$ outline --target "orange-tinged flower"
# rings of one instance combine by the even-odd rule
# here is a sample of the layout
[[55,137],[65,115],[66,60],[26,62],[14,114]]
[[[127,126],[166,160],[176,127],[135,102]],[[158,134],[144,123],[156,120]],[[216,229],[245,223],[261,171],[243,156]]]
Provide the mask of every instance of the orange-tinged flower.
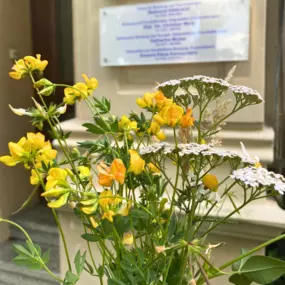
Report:
[[111,165],[111,172],[114,177],[114,179],[120,183],[122,186],[124,183],[124,181],[126,172],[126,168],[121,159],[114,159],[114,160]]
[[215,175],[211,174],[207,174],[202,178],[202,182],[205,187],[214,192],[217,192],[219,183],[217,177]]
[[128,171],[128,172],[135,173],[133,174],[138,175],[143,172],[145,166],[145,162],[135,150],[129,150],[130,158],[130,165]]
[[121,159],[114,159],[114,160],[111,165],[111,167],[108,167],[104,162],[100,162],[100,163],[97,167],[98,172],[99,172],[98,176],[99,180],[98,183],[103,186],[107,187],[111,186],[114,180],[118,182],[122,185],[124,182],[126,171],[126,169]]
[[115,215],[115,213],[111,210],[107,210],[109,211],[104,212],[103,216],[102,214],[102,219],[106,219],[110,221],[111,223],[113,222],[113,218]]
[[184,113],[184,111],[182,107],[174,103],[172,103],[172,104],[163,108],[162,109],[159,114],[165,121],[168,126],[174,127],[178,124]]
[[122,241],[124,245],[132,245],[134,241],[134,239],[133,234],[129,233],[124,233],[123,237],[123,241]]
[[191,108],[188,108],[185,115],[181,117],[180,123],[181,127],[185,128],[190,127],[194,125],[194,119],[192,115],[192,113],[193,113]]
[[172,104],[172,100],[165,97],[163,93],[160,91],[156,91],[158,92],[154,93],[154,98],[156,102],[155,106],[160,110],[164,107],[166,107]]

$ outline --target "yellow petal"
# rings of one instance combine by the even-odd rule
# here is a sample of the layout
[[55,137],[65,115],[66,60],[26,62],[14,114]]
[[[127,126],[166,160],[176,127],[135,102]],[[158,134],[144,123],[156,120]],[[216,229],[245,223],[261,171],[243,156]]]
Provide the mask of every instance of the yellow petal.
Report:
[[95,217],[90,217],[90,221],[93,227],[93,228],[97,228],[99,225],[94,218]]
[[11,156],[3,156],[1,157],[0,158],[0,162],[1,162],[8,166],[15,166],[18,162],[19,164],[19,161],[15,159]]
[[130,166],[128,170],[128,172],[131,172],[135,174],[136,175],[138,175],[143,172],[145,166],[145,162],[135,150],[129,150],[130,158]]
[[69,195],[69,193],[67,193],[63,195],[58,199],[54,201],[47,204],[49,206],[47,207],[54,208],[59,208],[63,206],[67,203]]
[[132,245],[134,241],[134,239],[133,234],[129,233],[124,233],[123,240],[124,241],[122,241],[124,245]]
[[53,189],[46,191],[41,194],[42,197],[57,197],[62,195],[70,191],[68,189],[58,188],[53,188]]

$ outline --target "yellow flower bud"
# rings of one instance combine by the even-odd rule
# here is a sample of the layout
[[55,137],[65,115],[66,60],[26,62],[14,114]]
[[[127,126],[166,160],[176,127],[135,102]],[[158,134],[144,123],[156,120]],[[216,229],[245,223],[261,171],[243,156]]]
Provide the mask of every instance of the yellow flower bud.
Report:
[[161,126],[165,124],[165,121],[160,115],[156,114],[155,116],[154,114],[153,120],[159,124]]
[[160,171],[158,167],[152,163],[148,163],[148,166],[151,172],[156,173],[160,173]]
[[219,183],[217,177],[215,175],[211,174],[206,174],[202,179],[202,183],[203,183],[205,187],[214,192],[217,192]]
[[90,217],[90,221],[92,226],[94,227],[92,228],[97,228],[99,225],[94,218],[95,217]]
[[113,216],[115,216],[115,213],[113,211],[109,210],[102,215],[102,219],[106,219],[110,221],[112,224],[113,220]]
[[123,240],[124,241],[122,241],[124,245],[132,245],[134,243],[134,239],[133,234],[129,233],[124,233]]

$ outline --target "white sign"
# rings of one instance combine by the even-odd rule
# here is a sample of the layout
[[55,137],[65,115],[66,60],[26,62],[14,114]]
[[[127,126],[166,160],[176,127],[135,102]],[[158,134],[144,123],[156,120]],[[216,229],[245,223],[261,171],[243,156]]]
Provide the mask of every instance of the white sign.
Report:
[[249,36],[249,0],[175,0],[177,1],[156,2],[134,5],[126,5],[110,7],[100,9],[100,50],[101,66],[107,66],[149,65],[156,64],[228,61],[239,61],[248,60]]

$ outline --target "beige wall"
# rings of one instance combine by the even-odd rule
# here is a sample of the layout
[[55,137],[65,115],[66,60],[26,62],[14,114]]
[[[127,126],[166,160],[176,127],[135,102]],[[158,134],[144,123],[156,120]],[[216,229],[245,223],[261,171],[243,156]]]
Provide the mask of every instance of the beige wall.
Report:
[[[30,12],[30,0],[0,0],[0,93],[0,155],[8,154],[7,141],[17,141],[29,128],[29,124],[26,118],[14,116],[7,105],[10,104],[15,107],[28,107],[31,103],[30,98],[32,94],[31,86],[28,81],[16,81],[9,78],[8,74],[14,62],[9,57],[9,48],[18,49],[20,57],[31,53],[31,35]],[[7,217],[21,206],[21,204],[31,191],[28,179],[28,173],[21,166],[15,169],[9,168],[1,164],[0,169],[0,216]],[[7,238],[8,234],[8,230],[6,226],[0,224],[0,241]]]

